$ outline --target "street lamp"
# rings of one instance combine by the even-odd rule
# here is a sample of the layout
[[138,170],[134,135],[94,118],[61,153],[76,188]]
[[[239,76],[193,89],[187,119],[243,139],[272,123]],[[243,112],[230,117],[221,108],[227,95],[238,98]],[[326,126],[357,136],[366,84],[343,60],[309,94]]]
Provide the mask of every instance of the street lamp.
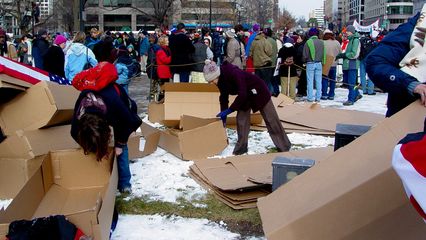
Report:
[[209,29],[211,32],[212,28],[212,0],[210,0],[209,3]]

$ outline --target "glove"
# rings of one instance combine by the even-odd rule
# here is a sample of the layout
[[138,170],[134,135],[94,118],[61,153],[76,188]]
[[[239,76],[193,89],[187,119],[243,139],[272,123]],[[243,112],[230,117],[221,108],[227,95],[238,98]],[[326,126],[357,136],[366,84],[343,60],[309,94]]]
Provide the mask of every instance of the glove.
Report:
[[339,53],[336,57],[336,59],[341,59],[339,58],[344,59],[346,58],[346,54],[344,53]]
[[226,128],[226,123],[227,115],[228,115],[233,112],[232,110],[228,108],[228,109],[225,110],[217,114],[216,117],[220,117],[221,121],[222,120],[224,128],[225,126]]

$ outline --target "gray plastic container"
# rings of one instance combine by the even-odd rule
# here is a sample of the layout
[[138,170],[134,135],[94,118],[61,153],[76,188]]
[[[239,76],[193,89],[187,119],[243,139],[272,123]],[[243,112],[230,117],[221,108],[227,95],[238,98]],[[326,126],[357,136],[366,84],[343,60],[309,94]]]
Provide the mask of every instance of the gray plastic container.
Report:
[[274,191],[283,184],[287,183],[289,181],[296,176],[299,175],[314,165],[315,161],[311,159],[299,158],[276,157],[272,162],[273,173],[272,175],[273,179],[272,184],[272,191]]

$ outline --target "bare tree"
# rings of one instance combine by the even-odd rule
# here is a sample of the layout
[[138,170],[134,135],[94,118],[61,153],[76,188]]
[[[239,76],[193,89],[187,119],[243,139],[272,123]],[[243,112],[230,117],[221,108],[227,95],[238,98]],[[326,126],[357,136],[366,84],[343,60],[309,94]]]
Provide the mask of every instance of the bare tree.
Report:
[[147,12],[140,8],[136,7],[132,5],[131,8],[135,10],[145,17],[149,19],[161,28],[167,28],[170,22],[171,13],[172,7],[174,0],[147,0],[152,6],[153,11],[151,12]]
[[33,9],[31,3],[34,1],[26,0],[2,0],[0,3],[0,16],[4,19],[7,17],[11,17],[16,19],[20,29],[21,33],[27,33],[31,31],[35,27],[44,25],[52,16],[52,15],[45,16],[42,20],[34,24],[33,19]]
[[279,29],[283,29],[285,28],[290,29],[296,26],[296,21],[295,17],[286,9],[284,7],[280,13],[277,24],[277,26]]

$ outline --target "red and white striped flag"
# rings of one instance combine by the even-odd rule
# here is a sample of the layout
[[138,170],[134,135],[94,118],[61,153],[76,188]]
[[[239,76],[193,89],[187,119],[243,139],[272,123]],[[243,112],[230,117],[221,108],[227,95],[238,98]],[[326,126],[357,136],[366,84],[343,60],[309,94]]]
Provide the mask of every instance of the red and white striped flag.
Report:
[[426,144],[426,133],[416,133],[407,135],[394,149],[392,160],[393,167],[401,179],[407,195],[409,197],[410,201],[416,210],[423,218],[426,222]]
[[49,76],[48,72],[28,65],[17,62],[5,57],[0,56],[0,73],[2,73],[13,77],[19,79],[23,81],[31,84],[35,84],[41,81],[49,81]]

